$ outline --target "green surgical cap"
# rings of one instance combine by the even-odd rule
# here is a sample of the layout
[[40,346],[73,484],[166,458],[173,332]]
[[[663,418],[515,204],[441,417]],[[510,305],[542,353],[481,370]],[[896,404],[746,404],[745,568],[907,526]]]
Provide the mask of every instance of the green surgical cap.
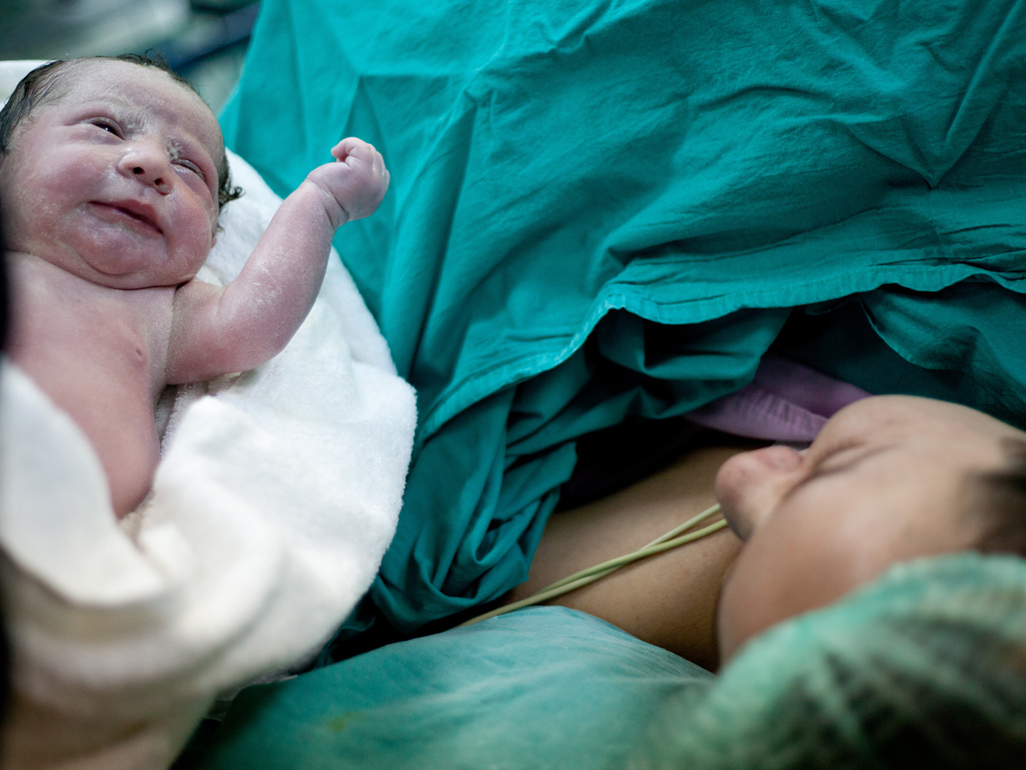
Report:
[[1026,766],[1026,561],[1016,557],[965,553],[905,563],[836,604],[789,621],[754,639],[722,673],[717,685],[704,691],[701,700],[665,710],[649,727],[649,739],[642,742],[632,767],[746,768],[1002,768]]

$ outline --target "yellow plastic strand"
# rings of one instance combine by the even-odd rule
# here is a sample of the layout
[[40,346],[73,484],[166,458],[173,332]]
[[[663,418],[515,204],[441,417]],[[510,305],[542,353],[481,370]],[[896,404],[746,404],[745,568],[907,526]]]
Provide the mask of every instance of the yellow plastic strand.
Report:
[[464,622],[459,626],[466,626],[525,607],[542,603],[590,584],[633,562],[703,538],[727,526],[726,520],[720,520],[688,534],[680,534],[718,512],[721,506],[716,504],[653,541],[645,546],[630,553],[579,571],[556,582],[521,600],[504,605]]
[[[717,503],[704,511],[688,520],[646,545],[627,555],[615,558],[589,568],[580,571],[540,589],[539,593],[551,590],[600,570],[614,569],[644,556],[635,556],[635,555],[675,538],[680,534],[720,511],[720,505]],[[657,553],[661,551],[653,551]]]

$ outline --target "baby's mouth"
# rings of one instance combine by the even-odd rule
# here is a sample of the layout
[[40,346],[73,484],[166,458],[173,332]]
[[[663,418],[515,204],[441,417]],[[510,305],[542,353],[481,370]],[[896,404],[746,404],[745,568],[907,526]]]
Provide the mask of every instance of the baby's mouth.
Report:
[[125,221],[139,225],[148,230],[157,234],[162,234],[162,230],[157,223],[155,213],[147,206],[131,201],[108,202],[94,201],[93,206],[98,207],[101,213],[118,220]]

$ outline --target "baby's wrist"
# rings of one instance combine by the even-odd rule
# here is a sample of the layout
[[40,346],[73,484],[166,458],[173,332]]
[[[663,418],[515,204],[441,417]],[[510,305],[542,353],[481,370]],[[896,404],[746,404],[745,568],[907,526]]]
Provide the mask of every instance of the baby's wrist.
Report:
[[349,220],[349,215],[331,192],[323,187],[316,181],[308,176],[293,194],[303,200],[305,205],[317,207],[321,207],[331,226],[335,229],[339,228]]

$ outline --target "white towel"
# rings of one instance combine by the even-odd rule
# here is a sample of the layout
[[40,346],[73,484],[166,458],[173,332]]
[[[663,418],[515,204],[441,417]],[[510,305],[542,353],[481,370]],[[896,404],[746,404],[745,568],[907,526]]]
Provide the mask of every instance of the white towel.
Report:
[[[285,351],[264,366],[240,376],[229,389],[201,398],[202,386],[178,389],[152,495],[126,528],[115,521],[100,463],[82,432],[9,362],[0,367],[0,543],[4,549],[2,585],[14,658],[14,709],[4,731],[5,766],[118,769],[167,767],[216,696],[269,671],[282,670],[317,648],[346,616],[370,585],[396,525],[415,424],[414,393],[395,373],[386,344],[337,255],[333,254],[321,294],[309,317]],[[247,195],[225,208],[222,234],[201,275],[207,280],[227,283],[240,269],[280,201],[246,163],[230,155],[232,173]]]

